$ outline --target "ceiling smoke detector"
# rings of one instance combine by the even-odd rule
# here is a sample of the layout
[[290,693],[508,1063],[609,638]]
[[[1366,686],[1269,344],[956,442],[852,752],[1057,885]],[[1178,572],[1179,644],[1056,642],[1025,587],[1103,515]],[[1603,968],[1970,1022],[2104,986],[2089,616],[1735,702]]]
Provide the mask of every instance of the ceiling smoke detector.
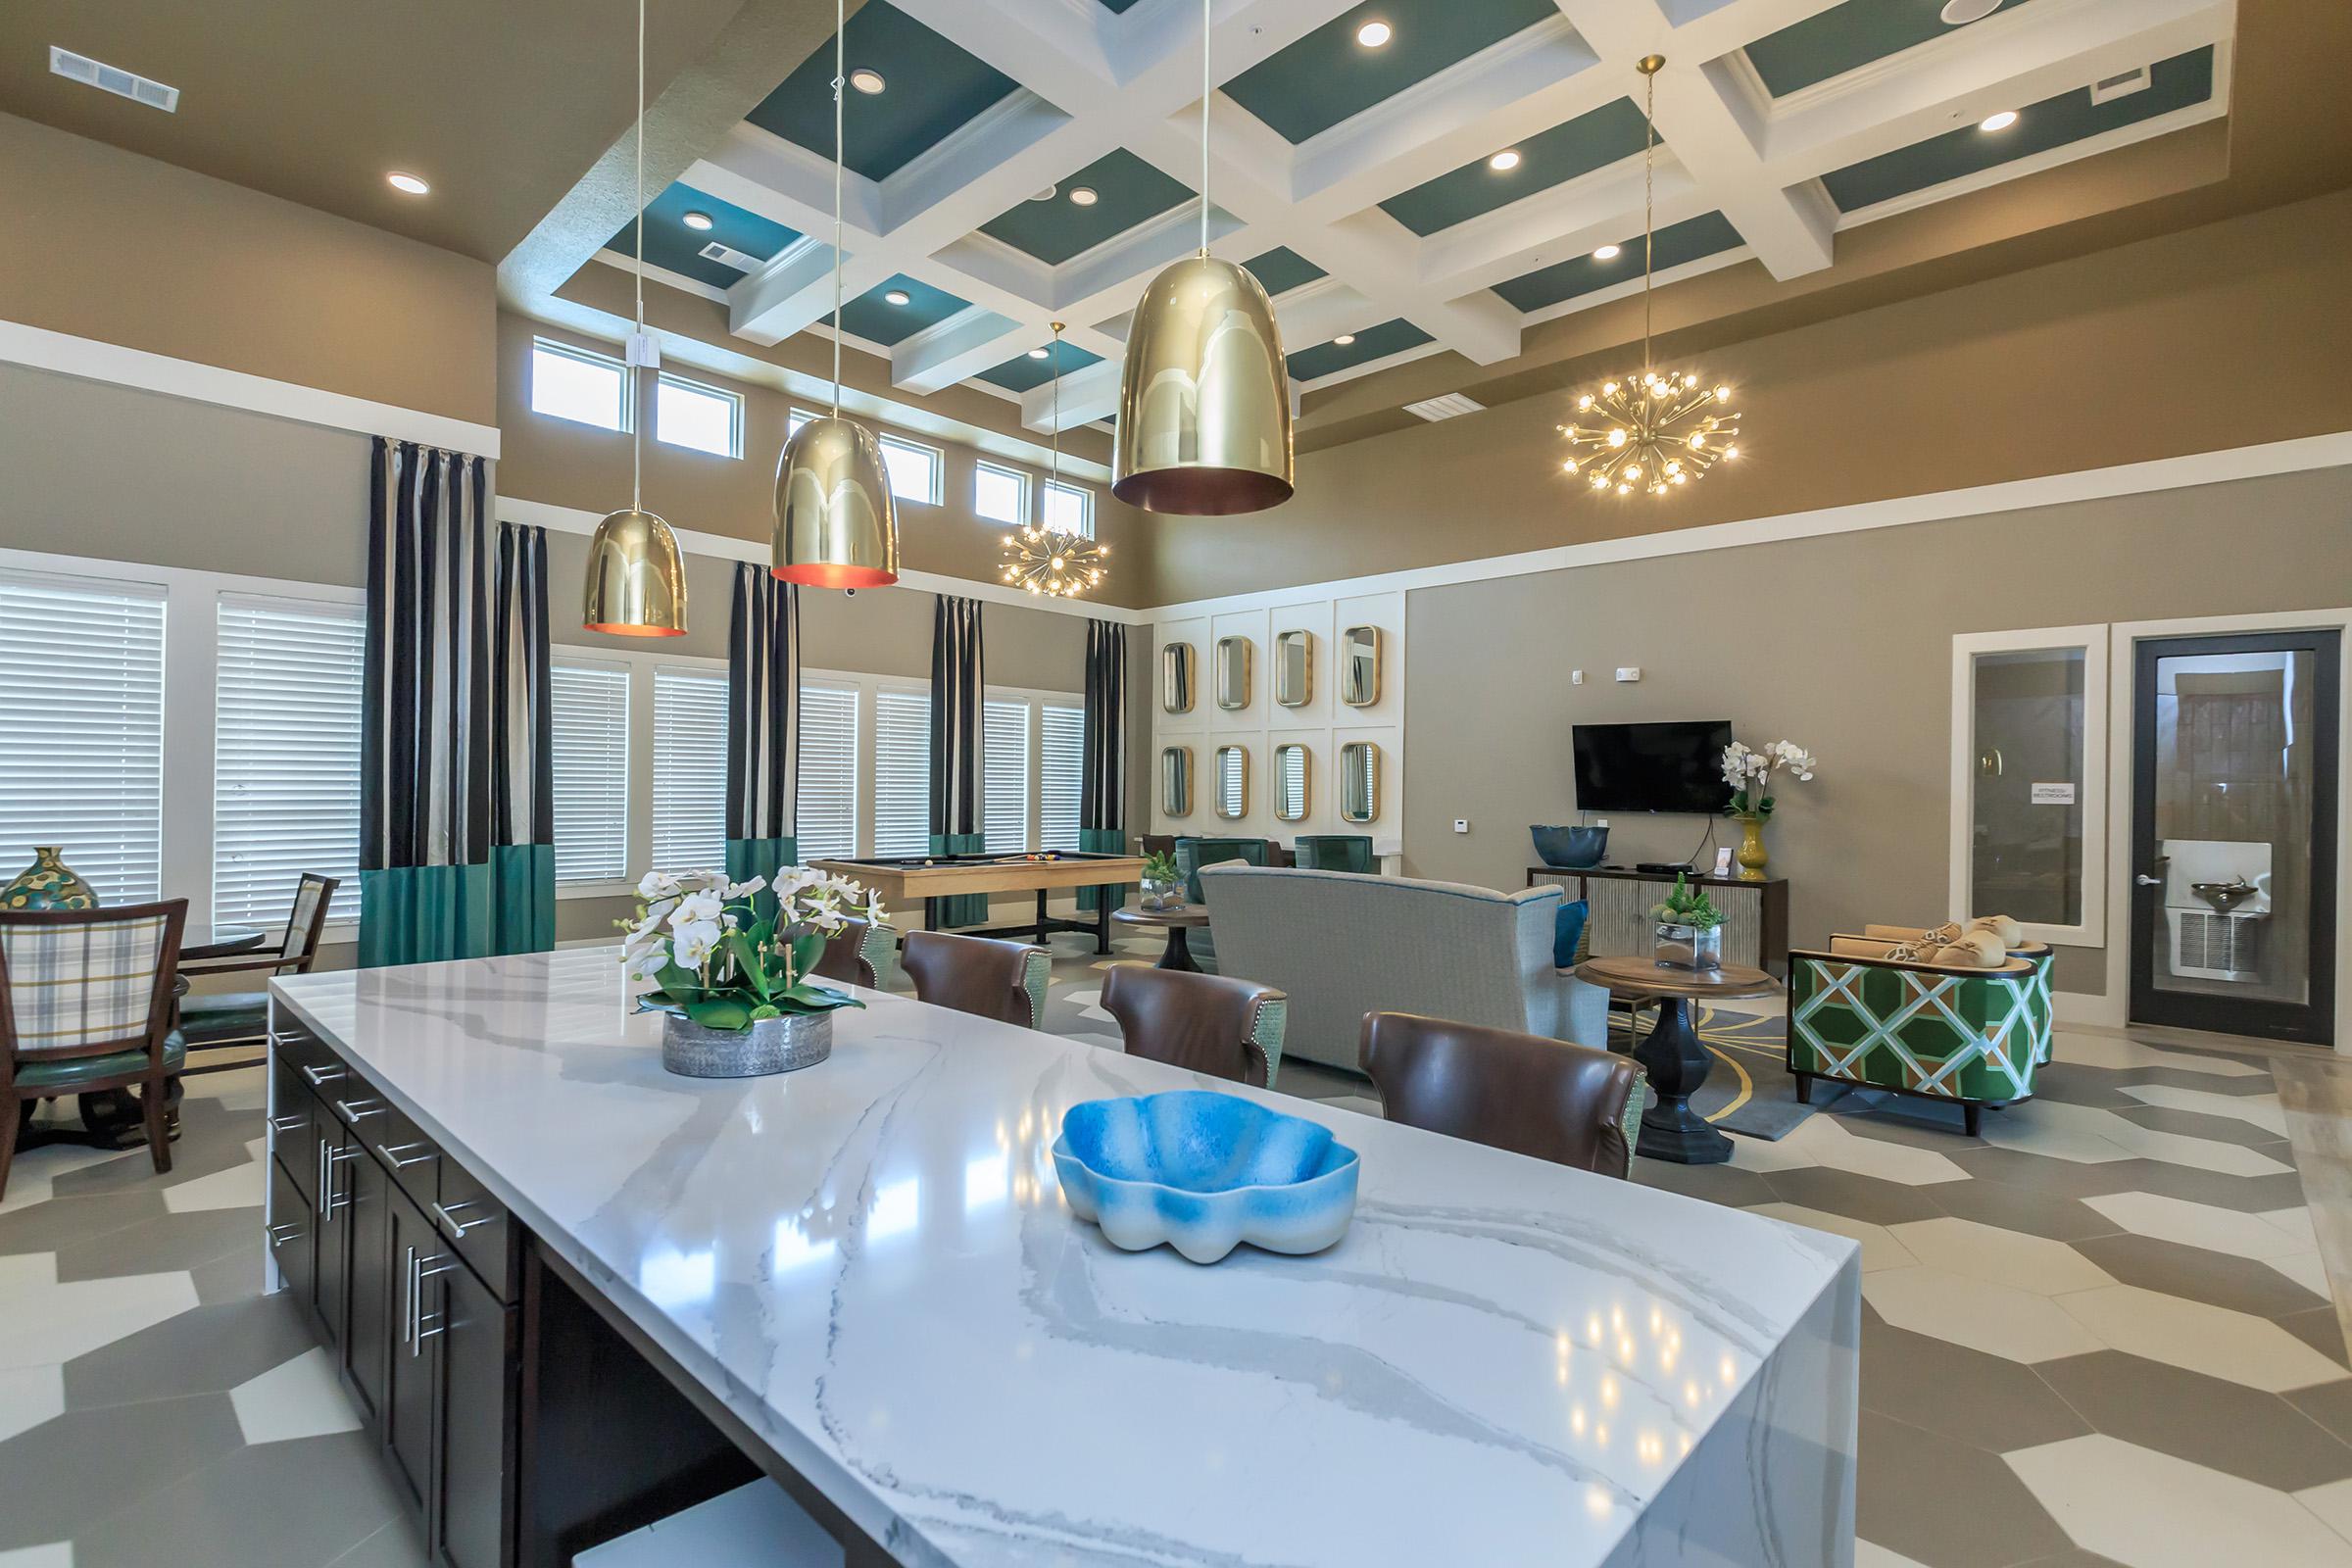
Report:
[[49,51],[49,69],[53,74],[169,113],[175,112],[179,94],[178,89],[52,44]]
[[1485,406],[1459,393],[1450,393],[1403,406],[1405,412],[1425,420],[1435,422],[1482,411]]

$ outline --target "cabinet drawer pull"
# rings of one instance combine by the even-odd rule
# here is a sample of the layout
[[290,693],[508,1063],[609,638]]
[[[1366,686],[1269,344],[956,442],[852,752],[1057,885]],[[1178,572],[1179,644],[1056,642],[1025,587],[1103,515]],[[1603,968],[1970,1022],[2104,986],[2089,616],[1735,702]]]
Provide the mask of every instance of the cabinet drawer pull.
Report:
[[335,1110],[348,1122],[355,1123],[359,1120],[388,1112],[390,1108],[386,1102],[380,1100],[334,1101]]
[[319,1212],[321,1220],[331,1219],[340,1207],[348,1206],[351,1200],[348,1193],[338,1192],[335,1177],[336,1169],[360,1153],[356,1148],[334,1147],[321,1143],[321,1203]]
[[294,1222],[281,1222],[268,1226],[269,1241],[272,1247],[283,1246],[299,1238],[303,1234],[300,1225]]
[[378,1144],[375,1151],[392,1170],[399,1170],[439,1159],[440,1153],[423,1141],[396,1145]]
[[413,1246],[405,1249],[406,1303],[402,1340],[409,1348],[413,1359],[420,1357],[424,1340],[442,1335],[446,1328],[446,1313],[431,1314],[429,1320],[423,1310],[422,1296],[424,1282],[449,1271],[457,1265],[445,1254],[419,1254]]
[[457,1217],[455,1210],[487,1206],[483,1200],[465,1200],[445,1206],[439,1202],[432,1205],[435,1216],[451,1230],[455,1237],[462,1239],[472,1230],[494,1223],[503,1216],[495,1212],[470,1221],[462,1220]]
[[321,1067],[309,1065],[305,1065],[300,1069],[311,1085],[316,1088],[347,1076],[347,1069],[340,1066]]
[[270,1124],[273,1131],[281,1133],[291,1132],[306,1125],[309,1119],[307,1112],[295,1112],[272,1117]]

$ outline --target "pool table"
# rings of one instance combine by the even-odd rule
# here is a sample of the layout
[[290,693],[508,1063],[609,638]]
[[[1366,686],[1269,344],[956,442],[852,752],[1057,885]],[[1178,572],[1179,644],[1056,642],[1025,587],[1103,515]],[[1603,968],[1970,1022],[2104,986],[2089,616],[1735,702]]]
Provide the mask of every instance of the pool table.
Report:
[[949,897],[1034,891],[1036,898],[1036,920],[1017,925],[962,931],[958,934],[993,937],[1029,936],[1042,945],[1053,930],[1094,935],[1098,954],[1109,954],[1110,907],[1107,904],[1087,920],[1049,917],[1046,904],[1050,893],[1101,885],[1134,884],[1141,880],[1144,860],[1135,856],[1066,851],[1001,855],[981,854],[810,860],[812,867],[858,881],[878,894],[889,911],[923,900],[925,930],[938,929],[936,900]]

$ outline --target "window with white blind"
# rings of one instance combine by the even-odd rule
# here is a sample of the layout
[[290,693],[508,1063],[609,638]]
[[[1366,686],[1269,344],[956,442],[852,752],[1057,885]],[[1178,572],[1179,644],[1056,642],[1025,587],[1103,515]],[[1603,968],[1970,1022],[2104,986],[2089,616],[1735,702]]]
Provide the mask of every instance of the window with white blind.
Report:
[[1041,716],[1041,755],[1039,776],[1040,850],[1077,851],[1081,846],[1079,840],[1084,740],[1084,708],[1044,704]]
[[58,579],[0,574],[0,732],[11,741],[0,754],[0,861],[9,876],[31,860],[35,847],[59,847],[64,860],[109,905],[152,900],[161,894],[165,600],[161,591],[130,585],[80,585]]
[[626,877],[628,792],[627,745],[629,673],[625,667],[557,663],[551,666],[552,760],[556,875],[559,884],[617,880]]
[[873,854],[883,857],[920,856],[928,852],[930,794],[930,699],[927,691],[884,688],[875,693],[874,798]]
[[984,704],[983,846],[991,854],[1020,853],[1029,849],[1030,806],[1029,776],[1030,706],[1027,702],[989,700]]
[[798,723],[800,755],[798,772],[796,834],[801,860],[853,858],[858,854],[858,690],[805,682],[801,687]]
[[653,672],[653,760],[651,847],[652,868],[672,872],[725,867],[724,816],[727,782],[727,679],[725,674],[662,668]]
[[362,606],[222,596],[217,613],[212,928],[216,932],[284,929],[300,878],[308,871],[338,879],[329,918],[357,918],[365,625]]

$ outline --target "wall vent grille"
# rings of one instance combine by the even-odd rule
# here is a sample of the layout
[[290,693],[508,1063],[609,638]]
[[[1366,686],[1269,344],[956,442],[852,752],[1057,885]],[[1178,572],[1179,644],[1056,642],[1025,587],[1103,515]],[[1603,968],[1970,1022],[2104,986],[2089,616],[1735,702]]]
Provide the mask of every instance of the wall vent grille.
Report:
[[1482,411],[1485,406],[1459,393],[1451,393],[1403,406],[1404,411],[1426,420],[1434,422]]
[[706,243],[698,255],[748,274],[764,265],[760,259],[716,241]]
[[175,112],[179,94],[176,88],[53,45],[50,49],[50,69],[53,74],[169,113]]
[[2091,85],[2090,96],[2092,104],[2103,104],[2146,89],[2151,85],[2152,77],[2149,68],[2143,66],[2097,80]]

